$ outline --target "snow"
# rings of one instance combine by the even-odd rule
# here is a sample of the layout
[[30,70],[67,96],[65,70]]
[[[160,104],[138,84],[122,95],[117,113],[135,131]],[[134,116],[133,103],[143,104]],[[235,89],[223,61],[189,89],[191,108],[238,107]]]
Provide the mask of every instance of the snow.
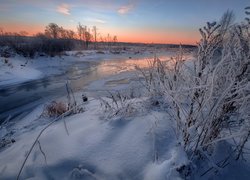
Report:
[[3,62],[5,61],[5,58],[1,58],[0,63],[0,85],[8,83],[15,83],[27,80],[37,79],[41,77],[42,73],[38,70],[33,68],[29,65],[25,66],[24,58],[18,57],[20,58],[8,58],[7,63]]
[[86,88],[87,91],[110,91],[126,89],[128,87],[133,87],[134,83],[132,80],[136,80],[135,77],[135,73],[133,72],[123,72],[116,75],[110,76],[94,81],[89,84]]
[[[52,58],[40,57],[28,61],[24,58],[18,56],[8,59],[17,71],[21,71],[22,69],[29,70],[31,74],[26,73],[26,76],[17,78],[12,68],[7,68],[5,64],[0,68],[6,67],[0,72],[4,74],[0,78],[1,85],[21,82],[46,76],[50,76],[66,72],[68,67],[80,62],[105,63],[101,66],[97,66],[96,72],[102,75],[103,77],[92,82],[84,89],[91,101],[84,105],[85,112],[68,117],[55,123],[46,130],[39,140],[27,161],[21,175],[21,179],[128,179],[177,179],[181,178],[176,169],[188,163],[185,153],[179,144],[174,131],[175,123],[171,121],[169,115],[164,112],[153,110],[147,104],[147,97],[142,97],[128,100],[125,105],[131,105],[136,110],[131,113],[124,111],[116,116],[101,107],[101,102],[97,99],[105,95],[99,91],[113,91],[122,90],[127,93],[132,89],[138,94],[140,85],[135,70],[135,66],[138,65],[143,68],[147,66],[147,60],[154,57],[154,54],[148,52],[136,54],[129,52],[125,52],[118,55],[106,51],[102,54],[92,51],[70,51],[65,56]],[[0,161],[5,163],[0,163],[0,177],[4,179],[15,179],[32,144],[42,128],[53,119],[41,116],[43,112],[44,103],[36,108],[30,113],[15,122],[1,126],[1,138],[15,139],[14,143],[9,144],[0,150]],[[161,53],[160,58],[169,58],[173,52]],[[64,119],[67,124],[68,135],[64,126]],[[79,93],[77,93],[77,100],[81,99]],[[10,74],[9,79],[7,79],[5,74]],[[66,97],[62,97],[61,100],[65,101]]]
[[[155,56],[147,51],[137,54],[133,52],[124,52],[120,54],[114,54],[109,51],[102,51],[104,52],[99,54],[97,50],[86,50],[82,51],[74,51],[66,52],[64,55],[52,57],[47,57],[45,56],[41,57],[37,57],[33,59],[28,59],[18,55],[8,58],[0,57],[0,86],[20,83],[35,79],[39,79],[43,77],[55,75],[62,74],[66,73],[69,67],[73,66],[74,64],[83,62],[90,63],[88,62],[95,63],[107,60],[122,60],[131,58],[135,59],[139,59],[147,57],[151,57]],[[86,63],[84,67],[89,67]],[[172,53],[167,52],[168,55]]]
[[[132,179],[158,180],[167,179],[184,179],[183,172],[188,174],[189,168],[195,171],[196,167],[191,167],[185,151],[176,134],[176,123],[167,112],[158,107],[153,107],[150,98],[142,96],[141,82],[135,71],[135,64],[143,68],[147,66],[147,60],[154,56],[148,51],[141,54],[135,54],[128,51],[118,55],[105,50],[103,54],[96,51],[71,51],[60,57],[40,57],[28,60],[19,56],[9,58],[7,63],[1,57],[0,72],[0,86],[23,82],[44,77],[65,73],[76,63],[83,63],[81,68],[72,70],[79,71],[83,68],[88,68],[90,63],[99,63],[101,66],[95,66],[96,72],[101,78],[91,79],[84,89],[89,101],[83,105],[84,112],[68,116],[56,122],[47,128],[39,139],[29,157],[21,174],[21,179],[99,179],[103,180]],[[0,139],[5,138],[8,143],[0,149],[0,179],[15,179],[28,152],[40,131],[54,119],[43,115],[44,102],[23,117],[16,118],[14,122],[3,123],[0,127]],[[239,161],[231,164],[216,175],[211,173],[201,177],[202,172],[197,172],[193,179],[247,179],[250,172],[249,163]],[[117,108],[106,109],[101,106],[103,99],[112,104],[112,100],[106,97],[107,91],[114,92],[118,91],[129,94],[131,90],[138,94],[134,97],[128,98],[124,104],[119,104]],[[217,160],[222,159],[227,152],[227,145],[219,147],[213,158]],[[169,58],[173,52],[159,54],[160,59]],[[191,137],[196,132],[196,127],[192,126],[187,130]],[[81,103],[81,92],[75,93],[77,101]],[[206,171],[210,164],[200,164],[204,167],[199,169]],[[184,63],[188,68],[192,68],[192,61]],[[66,97],[60,97],[59,101],[66,102]],[[190,60],[193,56],[186,56]],[[127,109],[129,105],[133,110]],[[73,78],[78,78],[77,73]],[[13,138],[15,142],[11,142]]]
[[[39,140],[42,150],[46,156],[46,163],[38,145],[36,145],[27,162],[21,177],[27,179],[77,179],[81,178],[98,179],[150,179],[175,178],[180,177],[175,169],[181,165],[186,163],[185,155],[181,147],[177,145],[177,141],[174,133],[171,128],[165,128],[172,126],[172,122],[166,118],[167,115],[161,112],[145,110],[143,113],[135,114],[131,117],[117,117],[109,119],[104,119],[102,114],[106,113],[101,109],[99,100],[93,99],[85,105],[85,112],[65,118],[69,135],[65,131],[64,124],[62,120],[49,127]],[[0,176],[4,179],[11,179],[15,178],[27,153],[32,143],[43,126],[42,118],[38,121],[36,121],[37,127],[28,127],[29,131],[17,133],[16,142],[7,149],[0,152],[0,161],[5,163],[0,163]],[[38,117],[41,112],[41,108],[40,107],[24,118],[24,124],[31,119]],[[173,148],[161,149],[168,146],[173,146]],[[155,157],[156,152],[158,157],[156,161]],[[138,105],[138,108],[146,108]]]

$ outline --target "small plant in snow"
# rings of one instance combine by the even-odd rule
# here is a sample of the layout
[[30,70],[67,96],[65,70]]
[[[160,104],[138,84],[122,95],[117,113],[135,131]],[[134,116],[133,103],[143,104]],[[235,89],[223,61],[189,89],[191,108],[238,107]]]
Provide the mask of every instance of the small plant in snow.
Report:
[[68,110],[68,106],[67,104],[62,102],[52,101],[51,103],[46,106],[43,114],[48,116],[51,117],[55,117],[59,116],[64,113]]
[[101,107],[103,107],[105,112],[107,113],[107,117],[111,117],[118,116],[126,117],[131,116],[137,112],[138,112],[138,107],[136,107],[136,102],[133,101],[133,99],[129,99],[127,96],[122,94],[121,92],[117,91],[116,93],[108,92],[110,94],[105,98],[100,98],[101,103]]
[[[73,91],[70,87],[67,81],[66,85],[67,95],[67,104],[66,102],[58,101],[52,101],[50,104],[46,105],[44,110],[43,115],[51,117],[57,117],[65,113],[69,110],[72,109],[71,112],[71,114],[75,114],[80,113],[84,111],[83,107],[77,104]],[[88,100],[86,96],[84,96],[82,100],[84,101],[84,102]]]

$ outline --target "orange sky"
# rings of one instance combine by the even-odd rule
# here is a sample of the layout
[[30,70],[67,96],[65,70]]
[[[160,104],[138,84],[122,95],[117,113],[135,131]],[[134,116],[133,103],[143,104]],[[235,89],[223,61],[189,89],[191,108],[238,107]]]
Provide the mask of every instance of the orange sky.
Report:
[[38,24],[22,23],[23,24],[8,22],[10,23],[7,23],[0,27],[6,32],[16,32],[25,31],[29,34],[27,35],[31,35],[31,36],[38,33],[39,32],[44,32],[44,27],[42,25]]
[[199,34],[197,31],[196,33],[190,32],[183,33],[170,31],[158,32],[149,31],[145,30],[144,32],[134,31],[130,33],[122,32],[118,32],[119,35],[118,36],[120,41],[127,42],[136,42],[155,43],[160,43],[165,44],[163,43],[178,44],[180,43],[185,44],[196,44],[198,41],[200,37],[199,38]]
[[2,0],[0,7],[0,27],[6,32],[16,32],[25,31],[32,35],[40,32],[44,32],[45,26],[53,22],[66,29],[70,29],[76,31],[77,24],[80,23],[89,27],[96,26],[101,36],[106,37],[108,33],[112,36],[116,35],[121,42],[167,43],[178,44],[195,44],[199,41],[200,37],[198,29],[204,26],[207,21],[217,21],[227,9],[232,9],[236,14],[238,19],[244,19],[244,7],[250,4],[248,0],[241,0],[240,3],[235,0],[214,0],[204,1],[190,0],[186,1],[180,0],[149,0],[145,1],[139,0],[107,0],[103,1],[99,0],[63,0],[44,0],[40,1],[22,0]]
[[[189,32],[185,33],[176,32],[170,31],[159,32],[155,32],[148,30],[143,31],[145,32],[140,32],[140,30],[120,30],[115,28],[113,29],[103,29],[98,31],[100,31],[99,40],[101,36],[104,37],[108,35],[106,34],[115,35],[118,37],[118,41],[123,42],[132,42],[153,43],[162,43],[179,44],[179,43],[186,44],[196,44],[196,43],[199,39],[200,38],[198,33]],[[16,32],[25,31],[30,35],[34,35],[38,33],[39,32],[44,32],[45,26],[46,25],[37,24],[21,23],[23,24],[13,23],[6,23],[6,24],[3,29],[6,32]],[[75,31],[75,27],[70,28]]]

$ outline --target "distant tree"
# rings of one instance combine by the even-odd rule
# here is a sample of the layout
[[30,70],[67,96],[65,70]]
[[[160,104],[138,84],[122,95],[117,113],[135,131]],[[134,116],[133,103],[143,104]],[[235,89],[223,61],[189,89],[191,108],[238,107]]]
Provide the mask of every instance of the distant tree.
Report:
[[54,23],[50,23],[50,24],[46,26],[45,30],[45,34],[47,37],[56,39],[59,38],[60,32],[61,32],[61,28],[56,24]]
[[90,32],[90,29],[86,26],[82,25],[79,23],[77,27],[77,32],[79,39],[83,41],[85,45],[85,46],[87,49],[90,43],[93,38],[91,37],[93,37]]
[[76,35],[74,31],[70,30],[66,30],[66,37],[69,39],[74,39]]
[[28,32],[24,31],[20,31],[19,34],[21,36],[27,36],[28,34]]
[[111,37],[109,33],[108,34],[106,40],[109,50],[110,50],[111,46]]
[[58,38],[67,39],[67,31],[66,33],[67,30],[62,27],[60,27]]
[[35,33],[35,37],[42,38],[46,38],[46,35],[44,33],[40,32],[36,34]]
[[4,30],[1,26],[0,28],[0,36],[3,36],[4,34]]
[[85,40],[85,36],[86,26],[82,25],[79,23],[77,27],[77,32],[80,40],[86,41]]
[[90,30],[91,29],[89,29],[85,31],[85,38],[86,48],[88,49],[90,42],[91,44],[92,38],[94,36],[91,35]]
[[83,42],[82,45],[84,44],[85,46],[86,42],[85,44],[86,39],[85,36],[86,32],[85,34],[86,30],[86,26],[85,26],[80,23],[79,23],[77,27],[77,32],[79,39],[79,40]]
[[117,42],[117,38],[116,34],[113,38],[113,44],[115,45]]
[[96,26],[93,26],[92,32],[93,30],[93,36],[95,45],[95,49],[96,49],[97,41],[97,30]]

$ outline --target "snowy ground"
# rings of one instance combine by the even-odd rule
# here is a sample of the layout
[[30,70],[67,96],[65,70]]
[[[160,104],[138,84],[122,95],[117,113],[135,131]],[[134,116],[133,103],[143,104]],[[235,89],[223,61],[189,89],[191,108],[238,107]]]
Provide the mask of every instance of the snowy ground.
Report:
[[[149,179],[164,179],[162,178],[174,179],[178,178],[178,174],[175,169],[186,163],[185,155],[181,148],[176,144],[176,138],[172,128],[173,124],[166,118],[166,114],[148,109],[143,104],[141,99],[132,99],[133,105],[138,110],[128,116],[119,116],[112,118],[106,118],[107,113],[100,106],[100,102],[93,98],[90,102],[84,105],[85,112],[65,118],[69,134],[67,134],[63,121],[58,121],[47,129],[39,140],[43,153],[41,151],[38,145],[36,145],[28,160],[21,177],[25,179]],[[34,118],[39,116],[41,112],[41,106],[26,117],[22,123],[17,124],[15,143],[5,150],[0,153],[1,162],[6,162],[0,164],[0,171],[2,179],[12,179],[16,178],[17,174],[32,143],[43,126],[45,120],[42,118],[36,120],[36,122],[30,123]]]
[[[82,105],[84,112],[68,116],[55,122],[45,130],[34,147],[21,173],[20,179],[95,179],[102,180],[135,179],[155,180],[170,179],[183,179],[178,171],[189,164],[185,153],[180,145],[175,131],[176,125],[166,112],[157,107],[153,106],[147,97],[142,96],[142,90],[134,69],[134,65],[144,66],[145,57],[152,56],[150,52],[138,55],[127,53],[116,55],[108,53],[102,54],[92,51],[83,52],[67,52],[68,56],[49,58],[42,57],[32,60],[25,64],[26,60],[20,57],[10,58],[8,64],[1,58],[1,74],[0,85],[23,82],[28,80],[65,72],[68,67],[78,62],[104,62],[101,66],[96,66],[96,72],[104,77],[93,81],[84,88],[84,92],[90,100]],[[41,130],[55,118],[43,117],[44,103],[20,119],[2,124],[0,130],[1,145],[0,150],[0,179],[15,179],[33,143]],[[224,172],[214,176],[210,175],[202,177],[202,179],[247,179],[249,175],[249,165],[241,162],[239,164],[235,163],[227,167]],[[125,104],[117,109],[114,102],[106,98],[108,91],[116,91],[118,90],[131,95],[130,99],[126,100]],[[106,109],[101,98],[113,105],[111,109]],[[81,102],[82,92],[77,92],[75,95],[79,105]],[[61,97],[58,101],[67,102],[66,97]],[[200,179],[201,172],[198,171],[196,179]],[[111,60],[109,64],[105,64],[104,60]],[[111,61],[121,59],[121,65],[116,61]]]
[[[152,106],[148,98],[143,97],[130,99],[125,102],[133,107],[128,111],[123,111],[113,116],[113,111],[105,109],[103,105],[99,99],[93,98],[86,94],[90,97],[88,102],[83,104],[84,112],[66,117],[57,121],[45,130],[30,155],[21,174],[20,179],[99,179],[104,180],[129,179],[162,180],[183,179],[177,171],[189,163],[185,154],[176,137],[175,124],[166,112]],[[44,126],[55,119],[42,116],[43,106],[39,106],[31,113],[18,122],[11,126],[11,133],[8,126],[3,125],[1,128],[2,135],[13,138],[16,142],[8,144],[0,150],[0,163],[0,175],[1,179],[15,179],[28,152],[39,133]],[[223,171],[215,176],[210,174],[201,178],[200,175],[204,172],[197,172],[197,177],[193,179],[228,179],[232,180],[237,179],[248,179],[249,175],[249,164],[243,161],[239,161],[227,166]],[[221,146],[217,155],[223,156],[226,152],[225,146]],[[81,103],[81,93],[77,93],[76,98],[79,104]],[[66,101],[66,98],[61,98],[60,101]],[[112,104],[111,100],[103,98],[106,100]]]
[[[136,111],[129,114],[121,114],[118,116],[110,116],[110,112],[102,108],[99,98],[104,96],[103,92],[118,90],[133,91],[134,95],[138,96],[138,88],[141,85],[136,82],[134,70],[134,65],[145,65],[144,60],[139,60],[134,63],[132,59],[139,59],[147,57],[153,57],[153,53],[137,54],[125,53],[118,55],[108,53],[102,54],[91,51],[83,52],[67,52],[68,56],[52,58],[46,58],[42,57],[26,62],[26,59],[20,57],[10,58],[6,64],[2,58],[1,71],[1,84],[3,85],[25,81],[64,72],[66,67],[80,61],[88,62],[108,60],[123,60],[121,64],[116,62],[105,64],[99,67],[97,73],[103,74],[103,78],[92,82],[84,89],[91,101],[84,105],[85,112],[64,118],[65,119],[69,133],[67,134],[63,121],[58,121],[47,129],[39,140],[42,150],[42,152],[37,144],[27,162],[22,173],[21,178],[30,179],[161,179],[164,177],[177,178],[178,174],[176,168],[187,162],[180,146],[178,146],[173,128],[173,123],[166,118],[167,114],[154,110],[150,110],[146,103],[143,103],[145,98],[136,98],[129,101]],[[0,161],[5,163],[0,163],[0,175],[1,179],[15,179],[27,153],[33,142],[41,129],[53,119],[46,117],[41,117],[45,105],[40,105],[27,115],[16,121],[2,124],[0,132],[1,138],[6,140],[1,144]],[[81,100],[79,92],[76,100]],[[61,100],[66,101],[63,96]],[[27,70],[31,74],[25,73]],[[170,150],[165,152],[165,148]],[[106,71],[110,72],[105,75]],[[166,148],[170,146],[174,148]]]

